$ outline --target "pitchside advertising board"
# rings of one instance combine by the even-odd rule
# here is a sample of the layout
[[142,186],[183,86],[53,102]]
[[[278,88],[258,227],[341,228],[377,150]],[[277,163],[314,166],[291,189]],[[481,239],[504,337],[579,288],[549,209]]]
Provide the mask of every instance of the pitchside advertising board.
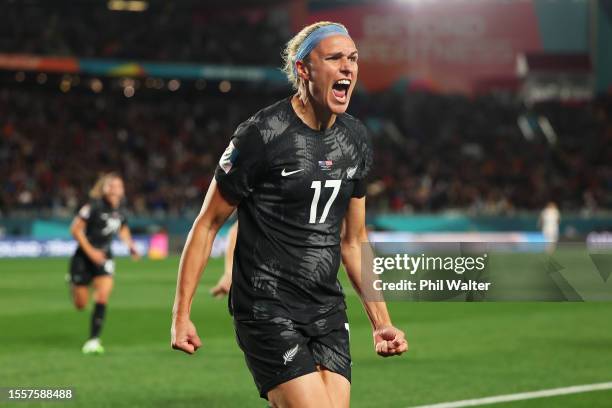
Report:
[[[39,239],[17,238],[4,238],[0,240],[0,258],[26,258],[49,257],[67,257],[73,255],[76,249],[77,245],[76,241],[69,239]],[[114,256],[129,256],[129,249],[120,240],[113,240],[111,247]],[[150,242],[149,237],[134,237],[134,241],[140,254],[149,254]]]
[[[375,245],[380,242],[406,244],[435,243],[495,243],[498,249],[503,249],[507,252],[546,252],[546,240],[541,232],[435,232],[417,233],[401,231],[370,231],[368,240]],[[66,238],[45,239],[8,237],[0,239],[0,258],[67,257],[72,255],[76,249],[77,244],[74,240]],[[146,255],[152,259],[165,259],[169,253],[169,237],[165,234],[154,234],[150,236],[135,236],[134,240],[140,254]],[[604,249],[608,251],[612,250],[612,232],[603,231],[588,233],[585,242],[588,249]],[[213,257],[223,256],[226,252],[227,242],[227,231],[223,231],[215,239],[211,253]],[[129,250],[120,240],[113,240],[111,248],[114,255],[118,257],[129,256]]]
[[[473,241],[482,242],[491,241],[498,242],[519,243],[542,242],[543,238],[540,233],[457,233],[441,233],[417,234],[402,232],[370,232],[370,241],[431,242],[450,242]],[[75,253],[77,243],[71,238],[57,238],[49,239],[14,237],[0,238],[0,258],[68,257]],[[140,254],[145,255],[152,259],[162,259],[168,256],[169,248],[169,242],[167,234],[154,234],[150,236],[135,236],[134,240]],[[213,257],[224,256],[227,243],[227,230],[216,237],[211,253]],[[127,247],[119,240],[113,240],[111,247],[114,256],[121,257],[130,255]]]
[[[378,91],[405,83],[409,87],[430,89],[445,92],[472,92],[484,83],[516,77],[516,57],[521,54],[535,52],[587,52],[587,2],[581,1],[564,3],[552,2],[556,8],[549,7],[548,3],[527,0],[507,1],[462,1],[458,0],[438,1],[413,1],[375,2],[371,1],[327,2],[310,0],[304,17],[296,19],[296,28],[301,22],[308,24],[323,20],[337,21],[346,25],[359,50],[359,82],[367,91]],[[562,27],[555,21],[564,21]],[[555,19],[548,18],[554,13]]]
[[[73,239],[67,238],[55,238],[49,239],[14,237],[0,238],[0,258],[28,258],[51,257],[68,257],[73,255],[77,247],[77,243]],[[163,259],[167,257],[169,253],[169,236],[163,233],[159,233],[148,236],[137,236],[133,237],[135,243],[139,253],[152,259]],[[223,235],[219,235],[215,240],[210,254],[214,257],[224,256],[227,245],[227,234],[225,230]],[[130,255],[129,250],[120,240],[114,239],[111,245],[111,249],[115,257],[122,257]]]

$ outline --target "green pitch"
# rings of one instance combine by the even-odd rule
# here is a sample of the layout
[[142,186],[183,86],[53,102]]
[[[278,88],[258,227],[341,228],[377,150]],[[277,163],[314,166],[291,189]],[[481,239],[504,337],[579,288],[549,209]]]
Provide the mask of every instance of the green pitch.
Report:
[[[208,294],[208,289],[221,273],[222,261],[213,260],[205,274],[193,307],[193,318],[205,345],[196,355],[190,356],[171,350],[169,346],[170,316],[178,259],[172,258],[165,261],[142,261],[118,260],[115,289],[109,307],[102,340],[107,352],[102,356],[83,356],[80,350],[88,332],[91,307],[82,313],[73,310],[64,281],[68,259],[0,260],[0,387],[72,387],[76,395],[75,401],[46,403],[52,407],[263,407],[267,404],[260,399],[235,341],[225,300],[214,300]],[[343,277],[349,308],[353,361],[352,407],[402,407],[576,385],[612,381],[612,303],[391,303],[390,307],[395,324],[407,333],[411,349],[405,356],[386,359],[376,356],[373,351],[370,328],[357,298]],[[612,390],[495,405],[502,407],[608,407],[612,405]],[[27,407],[37,404],[0,402],[1,406]]]

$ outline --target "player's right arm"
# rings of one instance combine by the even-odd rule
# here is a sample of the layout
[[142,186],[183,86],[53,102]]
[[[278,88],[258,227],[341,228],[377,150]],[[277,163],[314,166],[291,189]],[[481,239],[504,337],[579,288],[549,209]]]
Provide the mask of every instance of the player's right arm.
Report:
[[190,319],[190,313],[192,301],[203,270],[207,263],[211,252],[213,242],[219,229],[234,210],[235,206],[230,204],[221,194],[214,179],[210,185],[200,212],[196,218],[187,239],[180,261],[175,298],[171,334],[171,344],[172,348],[192,354],[201,346],[201,341],[198,336],[195,327]]
[[209,188],[200,213],[196,219],[188,237],[180,262],[176,294],[173,312],[172,339],[172,347],[191,354],[201,346],[201,342],[189,317],[191,304],[201,273],[207,262],[211,251],[213,241],[219,229],[230,215],[241,200],[249,196],[267,167],[267,163],[263,139],[256,125],[248,121],[240,125],[233,135],[217,166],[214,179]]
[[106,254],[101,250],[94,247],[87,238],[85,231],[87,223],[86,219],[84,219],[82,215],[77,215],[73,220],[70,229],[71,234],[75,239],[82,250],[91,261],[98,265],[103,265],[106,261]]

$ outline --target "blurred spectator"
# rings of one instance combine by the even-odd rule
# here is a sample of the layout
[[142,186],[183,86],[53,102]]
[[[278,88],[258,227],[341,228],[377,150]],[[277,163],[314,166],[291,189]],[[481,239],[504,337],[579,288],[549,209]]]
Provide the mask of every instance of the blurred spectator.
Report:
[[[369,202],[384,200],[376,208],[404,212],[430,212],[455,209],[480,214],[507,214],[517,210],[537,210],[552,198],[565,210],[587,213],[612,208],[612,105],[609,97],[585,104],[565,104],[550,102],[527,109],[518,99],[492,95],[478,97],[448,96],[425,93],[390,93],[355,100],[355,115],[367,121],[375,140],[375,163],[374,176],[384,182],[375,186],[376,197],[369,196]],[[518,118],[526,114],[548,119],[556,138],[547,137],[541,127],[535,128],[533,139],[525,138],[517,124]]]
[[181,2],[150,2],[147,12],[117,12],[106,9],[106,2],[88,2],[31,0],[26,2],[9,2],[3,9],[2,23],[0,27],[0,53],[26,53],[30,54],[146,60],[156,61],[280,65],[280,53],[289,35],[286,31],[288,17],[281,7],[217,7],[204,3],[179,4]]
[[[137,96],[129,99],[114,88],[96,95],[88,90],[61,93],[55,86],[5,87],[0,92],[0,210],[3,215],[31,212],[64,215],[70,214],[85,198],[87,188],[101,171],[117,170],[123,174],[132,211],[141,214],[179,214],[198,211],[217,162],[235,127],[253,112],[287,95],[253,90],[226,94],[210,91],[197,92],[187,83],[178,92],[158,91],[137,91]],[[517,118],[525,110],[520,104],[491,97],[473,98],[424,94],[385,94],[356,96],[351,111],[369,126],[376,150],[367,205],[373,210],[399,212],[435,212],[445,210],[460,210],[478,214],[505,214],[518,210],[537,210],[550,199],[556,200],[565,211],[581,211],[591,214],[599,209],[611,209],[612,173],[612,130],[608,100],[581,106],[565,106],[553,103],[533,108],[532,112],[548,117],[558,137],[554,145],[541,135],[528,141],[517,127]]]

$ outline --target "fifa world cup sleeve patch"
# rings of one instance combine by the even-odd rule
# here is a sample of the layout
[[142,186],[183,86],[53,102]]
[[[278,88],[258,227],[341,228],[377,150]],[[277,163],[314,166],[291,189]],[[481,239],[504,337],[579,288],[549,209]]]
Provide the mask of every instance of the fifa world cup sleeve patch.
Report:
[[78,214],[82,219],[87,220],[89,219],[91,211],[91,207],[89,204],[85,204],[79,211]]
[[257,127],[248,123],[239,126],[222,156],[215,170],[215,178],[220,189],[225,198],[232,203],[236,203],[250,195],[257,185],[265,172],[267,167],[267,162],[265,158],[265,154],[264,143]]
[[220,159],[218,163],[220,167],[226,174],[230,171],[238,156],[238,148],[237,150],[232,140],[229,144],[225,150]]

